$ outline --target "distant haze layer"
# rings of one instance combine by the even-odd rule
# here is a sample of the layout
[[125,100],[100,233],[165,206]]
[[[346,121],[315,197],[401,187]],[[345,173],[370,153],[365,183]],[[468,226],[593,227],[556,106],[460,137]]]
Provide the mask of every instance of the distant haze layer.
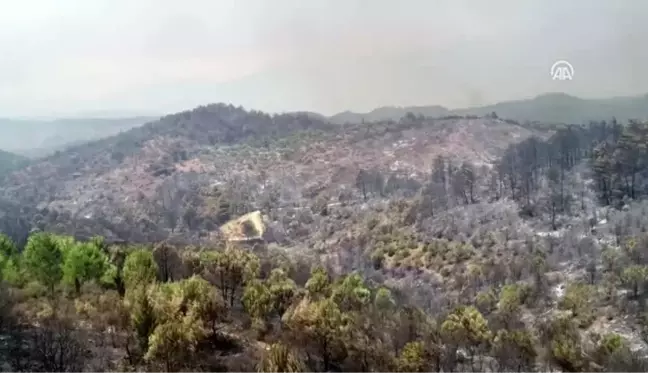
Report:
[[68,146],[110,136],[157,119],[157,117],[130,117],[126,118],[80,118],[49,120],[36,120],[0,118],[0,149],[9,151],[32,157],[37,157],[47,155],[58,150],[62,150]]

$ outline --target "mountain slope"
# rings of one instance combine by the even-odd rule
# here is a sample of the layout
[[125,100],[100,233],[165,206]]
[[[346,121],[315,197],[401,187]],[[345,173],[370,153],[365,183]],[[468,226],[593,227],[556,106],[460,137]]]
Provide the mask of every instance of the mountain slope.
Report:
[[27,158],[20,155],[14,154],[6,151],[0,150],[0,178],[4,176],[5,174],[14,170],[27,164],[29,160]]
[[481,107],[450,110],[440,106],[385,107],[379,108],[365,114],[359,113],[345,112],[334,115],[329,119],[336,123],[360,123],[363,119],[368,121],[383,120],[397,120],[409,112],[426,116],[439,117],[454,115],[474,115],[481,116],[496,112],[500,117],[522,121],[537,121],[545,123],[566,123],[575,124],[586,123],[592,120],[610,119],[614,117],[624,122],[630,119],[643,119],[648,118],[648,95],[629,97],[620,97],[604,99],[583,99],[560,93],[550,93],[531,99],[515,101],[509,101]]
[[487,166],[500,155],[509,144],[525,139],[534,133],[528,129],[493,118],[457,118],[437,120],[421,118],[405,118],[398,122],[376,122],[340,127],[306,113],[272,115],[221,104],[205,106],[172,115],[112,137],[75,147],[46,158],[10,175],[2,187],[4,197],[43,211],[34,221],[34,226],[44,229],[65,221],[75,222],[55,229],[69,233],[89,234],[94,231],[113,239],[138,240],[160,239],[173,234],[193,239],[219,231],[217,227],[230,219],[258,209],[266,211],[283,206],[312,205],[317,198],[337,200],[344,195],[357,195],[357,177],[362,170],[380,174],[388,185],[416,185],[427,177],[435,156],[442,155],[461,161],[470,159],[477,165]]

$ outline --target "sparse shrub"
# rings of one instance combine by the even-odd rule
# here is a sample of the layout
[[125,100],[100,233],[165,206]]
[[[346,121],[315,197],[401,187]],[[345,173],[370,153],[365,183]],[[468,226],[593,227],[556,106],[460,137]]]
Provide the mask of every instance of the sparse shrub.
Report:
[[380,234],[387,235],[391,235],[394,230],[394,226],[391,224],[381,224],[379,230]]
[[594,309],[592,308],[593,298],[595,295],[595,289],[590,285],[579,283],[571,283],[566,287],[564,296],[560,299],[559,308],[571,311],[573,316],[580,327],[587,327],[594,321],[595,317]]
[[481,312],[485,314],[489,314],[496,309],[497,303],[497,296],[495,292],[492,288],[488,288],[481,291],[476,295],[475,302],[477,307]]
[[396,251],[396,255],[394,257],[395,260],[400,261],[408,257],[408,253],[406,250],[402,249]]
[[377,226],[380,222],[378,218],[372,217],[367,222],[367,229],[371,231]]
[[374,269],[378,270],[382,268],[384,263],[385,257],[385,253],[381,250],[377,250],[371,255],[371,259]]

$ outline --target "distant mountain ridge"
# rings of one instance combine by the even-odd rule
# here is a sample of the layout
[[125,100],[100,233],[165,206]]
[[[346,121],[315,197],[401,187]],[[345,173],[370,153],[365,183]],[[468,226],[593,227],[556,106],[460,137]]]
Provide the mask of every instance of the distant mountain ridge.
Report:
[[442,106],[434,105],[430,106],[419,106],[403,107],[389,106],[377,108],[368,113],[363,114],[347,111],[334,115],[329,118],[332,122],[341,124],[348,123],[359,123],[363,121],[369,122],[385,120],[398,120],[410,112],[428,117],[441,117],[451,114],[450,110]]
[[0,178],[2,178],[5,174],[25,165],[27,165],[29,161],[26,157],[8,152],[0,150]]
[[[439,105],[398,107],[394,106],[379,107],[367,113],[345,111],[329,117],[313,112],[296,112],[287,114],[304,115],[314,120],[327,121],[336,124],[372,122],[389,120],[398,121],[409,113],[432,118],[475,115],[482,116],[495,112],[500,117],[524,123],[560,124],[565,123],[573,124],[586,123],[590,121],[608,120],[614,117],[623,122],[633,119],[648,119],[648,95],[594,99],[584,99],[562,93],[548,93],[529,99],[502,102],[481,107],[454,109],[449,109]],[[95,117],[81,118],[69,118],[50,120],[0,118],[0,148],[9,152],[35,158],[45,156],[68,147],[111,136],[159,119],[151,116],[135,116],[118,118]]]
[[136,116],[138,117],[110,118],[66,118],[51,120],[22,119],[0,118],[0,149],[30,157],[44,156],[53,153],[58,150],[62,150],[69,146],[114,135],[130,129],[158,119],[157,117]]
[[609,98],[601,99],[583,99],[562,93],[548,93],[529,99],[501,102],[496,104],[479,107],[457,109],[451,110],[439,105],[401,107],[391,106],[377,108],[367,113],[358,113],[347,111],[336,114],[329,118],[332,122],[340,124],[349,123],[359,123],[363,121],[398,120],[409,112],[430,117],[440,117],[454,115],[474,115],[481,116],[496,112],[498,116],[523,122],[525,121],[549,123],[568,123],[573,124],[586,123],[593,120],[608,120],[615,116],[618,120],[625,121],[632,119],[648,119],[648,95]]

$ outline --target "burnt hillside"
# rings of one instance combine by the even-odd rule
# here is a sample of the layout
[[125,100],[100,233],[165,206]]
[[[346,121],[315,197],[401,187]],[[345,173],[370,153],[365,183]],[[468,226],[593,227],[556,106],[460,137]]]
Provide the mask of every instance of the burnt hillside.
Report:
[[277,114],[273,115],[222,104],[213,104],[167,116],[112,137],[73,147],[41,160],[9,175],[3,183],[2,193],[5,198],[42,212],[37,218],[31,217],[36,228],[48,228],[55,219],[46,216],[67,216],[79,222],[73,226],[57,226],[63,232],[75,235],[80,226],[100,224],[102,235],[128,240],[167,236],[173,234],[196,240],[199,235],[207,235],[228,219],[256,209],[272,209],[279,206],[312,203],[315,196],[337,200],[342,193],[358,196],[355,179],[360,172],[378,172],[387,180],[390,176],[402,184],[420,183],[430,171],[434,156],[444,153],[461,161],[470,161],[481,167],[487,167],[499,157],[507,146],[531,136],[534,132],[515,123],[489,117],[453,117],[434,119],[409,114],[398,121],[383,121],[343,125],[332,124],[308,113]]

